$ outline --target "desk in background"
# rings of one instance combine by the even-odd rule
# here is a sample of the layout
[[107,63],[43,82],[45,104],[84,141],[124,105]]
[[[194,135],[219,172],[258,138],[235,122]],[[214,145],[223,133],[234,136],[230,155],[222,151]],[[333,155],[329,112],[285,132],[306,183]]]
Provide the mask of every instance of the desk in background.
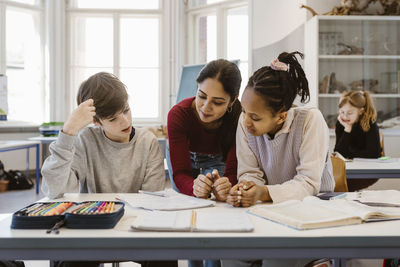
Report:
[[[131,230],[130,226],[135,217],[140,210],[126,207],[126,213],[114,229],[100,230],[79,230],[62,228],[59,235],[47,234],[45,230],[10,230],[11,215],[0,220],[0,260],[12,259],[33,260],[123,260],[200,259],[236,259],[243,258],[248,259],[283,258],[397,258],[400,254],[400,220],[377,222],[321,229],[307,230],[297,230],[254,216],[249,216],[255,227],[255,232],[247,233],[217,233],[181,232],[157,232],[135,231]],[[97,200],[110,201],[115,199],[116,194],[66,194],[62,200],[76,201]],[[217,203],[216,207],[204,209],[216,211],[244,212],[245,208],[234,208],[225,203]]]
[[15,151],[13,150],[27,149],[26,158],[26,162],[27,166],[26,173],[27,177],[29,177],[29,149],[35,147],[36,147],[36,194],[40,193],[39,192],[39,163],[40,159],[39,158],[40,150],[39,146],[40,142],[36,141],[13,141],[9,140],[11,141],[0,141],[0,152]]
[[385,178],[400,178],[400,158],[396,158],[397,161],[392,163],[360,161],[356,161],[346,162],[346,175],[347,179],[355,179],[370,178],[374,179]]

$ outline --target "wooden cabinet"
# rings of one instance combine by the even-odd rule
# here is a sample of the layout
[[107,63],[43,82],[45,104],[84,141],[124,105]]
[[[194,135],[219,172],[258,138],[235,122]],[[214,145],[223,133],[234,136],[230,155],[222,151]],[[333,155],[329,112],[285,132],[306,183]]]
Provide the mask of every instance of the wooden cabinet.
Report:
[[400,16],[315,16],[305,24],[305,69],[309,80],[311,93],[311,105],[317,105],[322,112],[330,128],[335,127],[338,109],[338,102],[343,90],[365,90],[371,92],[378,115],[378,123],[384,123],[391,119],[400,116]]

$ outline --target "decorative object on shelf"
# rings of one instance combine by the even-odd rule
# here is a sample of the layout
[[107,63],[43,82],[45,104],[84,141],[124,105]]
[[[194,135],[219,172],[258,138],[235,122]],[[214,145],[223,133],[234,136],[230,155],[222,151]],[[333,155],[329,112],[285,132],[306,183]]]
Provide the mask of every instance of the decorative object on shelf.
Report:
[[378,123],[379,128],[386,129],[392,129],[396,128],[400,129],[400,116],[396,116],[398,117],[395,117],[385,120],[380,123]]
[[368,91],[372,93],[376,93],[377,91],[378,80],[372,79],[359,79],[361,80],[352,81],[349,85],[352,91]]
[[[321,14],[323,15],[400,15],[400,0],[341,0],[341,5],[333,7],[331,11]],[[314,9],[309,6],[301,5],[300,8],[304,8],[311,12],[313,16],[318,15],[318,14]]]
[[398,77],[396,76],[399,76],[399,71],[397,72],[382,72],[380,75],[380,84],[378,93],[385,93],[396,94],[400,91]]
[[343,33],[341,32],[320,32],[319,35],[319,48],[320,54],[325,55],[337,55],[339,52],[340,46],[339,48],[339,43],[343,42]]
[[346,85],[342,82],[337,80],[336,77],[336,73],[334,72],[330,73],[332,74],[325,75],[321,83],[320,84],[320,88],[319,92],[322,93],[341,93],[347,89]]
[[338,54],[341,55],[362,55],[364,52],[364,48],[358,47],[354,45],[348,45],[344,43],[341,42],[336,45],[341,46],[345,47],[344,48],[344,49],[339,51]]

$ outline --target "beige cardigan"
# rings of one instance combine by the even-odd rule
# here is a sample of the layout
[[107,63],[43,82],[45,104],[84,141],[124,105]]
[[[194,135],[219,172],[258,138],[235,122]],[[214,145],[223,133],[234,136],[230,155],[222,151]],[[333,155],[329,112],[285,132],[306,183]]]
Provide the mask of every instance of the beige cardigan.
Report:
[[244,114],[240,117],[236,137],[237,154],[238,164],[238,180],[254,181],[258,185],[267,185],[271,197],[274,202],[281,202],[290,199],[302,199],[306,196],[311,195],[315,195],[321,191],[333,191],[335,183],[332,173],[332,167],[329,156],[329,130],[321,113],[317,108],[302,107],[292,108],[288,111],[287,118],[282,128],[276,134],[272,141],[267,134],[259,137],[253,137],[248,133],[244,124]]

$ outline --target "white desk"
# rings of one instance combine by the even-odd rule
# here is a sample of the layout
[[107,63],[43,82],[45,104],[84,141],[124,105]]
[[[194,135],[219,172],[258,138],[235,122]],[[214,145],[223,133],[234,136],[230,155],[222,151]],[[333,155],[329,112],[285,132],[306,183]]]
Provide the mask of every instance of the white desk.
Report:
[[400,178],[400,159],[397,158],[397,161],[392,163],[366,162],[368,161],[356,161],[346,162],[346,177],[349,179],[372,178],[376,179],[383,178]]
[[[179,259],[233,259],[244,258],[248,259],[279,258],[390,258],[400,257],[400,221],[377,222],[359,225],[300,231],[254,216],[249,216],[255,227],[255,231],[251,233],[206,233],[184,232],[136,232],[131,230],[130,226],[138,211],[127,207],[124,216],[114,229],[104,230],[78,230],[62,228],[59,235],[45,233],[45,230],[10,230],[11,215],[0,220],[0,260],[10,259],[39,260],[51,259],[72,260],[136,260]],[[72,201],[93,200],[113,200],[116,194],[67,194],[64,198]],[[239,208],[234,208],[224,203],[219,203],[216,207],[207,209],[244,211]]]
[[36,141],[21,141],[18,140],[14,141],[0,141],[0,152],[4,152],[22,149],[27,149],[26,158],[26,162],[27,166],[26,173],[27,177],[29,177],[29,149],[33,147],[36,147],[36,194],[40,193],[39,192],[39,157],[40,151],[39,146],[40,142]]

